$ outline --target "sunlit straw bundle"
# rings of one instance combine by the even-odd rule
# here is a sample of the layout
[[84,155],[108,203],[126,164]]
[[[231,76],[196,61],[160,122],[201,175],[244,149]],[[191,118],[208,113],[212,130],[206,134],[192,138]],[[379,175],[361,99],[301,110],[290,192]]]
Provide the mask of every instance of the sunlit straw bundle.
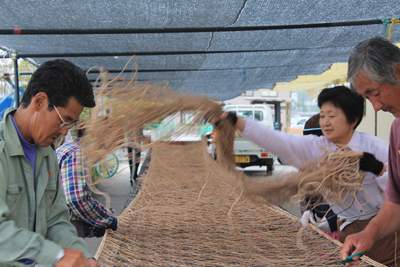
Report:
[[[248,197],[256,201],[279,205],[290,200],[295,203],[303,200],[305,196],[322,196],[333,205],[334,204],[341,205],[349,195],[355,198],[358,191],[364,190],[363,181],[365,173],[359,170],[359,157],[354,157],[355,152],[342,149],[334,151],[327,148],[321,148],[325,150],[321,156],[311,161],[297,171],[277,178],[273,180],[243,178],[243,184],[244,196]],[[317,202],[312,205],[321,204]]]
[[[142,83],[135,81],[134,77],[130,80],[112,76],[103,69],[98,81],[99,88],[95,90],[96,98],[96,106],[91,113],[90,119],[85,125],[89,133],[84,140],[87,152],[89,163],[94,163],[118,149],[126,148],[131,139],[142,139],[141,133],[144,125],[153,123],[175,115],[179,112],[191,111],[194,115],[193,124],[170,132],[154,143],[145,145],[143,149],[153,148],[166,142],[173,140],[174,136],[190,132],[198,120],[216,121],[222,113],[222,107],[217,101],[206,97],[180,93],[169,89],[165,83]],[[233,137],[234,133],[230,124],[223,124],[220,129],[225,138],[221,140],[219,152],[224,166],[234,166],[232,148]]]

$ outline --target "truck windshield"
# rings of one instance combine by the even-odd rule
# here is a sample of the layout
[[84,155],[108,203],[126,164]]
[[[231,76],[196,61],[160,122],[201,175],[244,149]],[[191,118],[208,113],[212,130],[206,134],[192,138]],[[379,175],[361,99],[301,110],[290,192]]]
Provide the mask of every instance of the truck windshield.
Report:
[[264,115],[262,111],[254,111],[254,117],[253,115],[253,111],[243,111],[239,110],[237,114],[237,116],[244,117],[246,117],[254,119],[259,121],[263,121],[264,119]]
[[263,121],[264,120],[264,116],[262,115],[264,115],[262,111],[254,111],[255,119],[259,121]]

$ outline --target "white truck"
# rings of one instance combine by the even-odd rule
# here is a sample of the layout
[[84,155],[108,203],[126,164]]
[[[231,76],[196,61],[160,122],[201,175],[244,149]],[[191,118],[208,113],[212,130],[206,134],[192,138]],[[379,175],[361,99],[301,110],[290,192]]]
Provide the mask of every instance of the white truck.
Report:
[[[244,168],[250,166],[267,166],[267,175],[272,175],[274,167],[274,155],[269,152],[261,147],[243,137],[236,137],[234,141],[234,148],[235,160],[238,167]],[[248,117],[254,119],[267,126],[273,130],[274,128],[271,109],[267,104],[239,105],[229,105],[224,106],[224,110],[228,112],[235,112],[237,116],[244,117]]]

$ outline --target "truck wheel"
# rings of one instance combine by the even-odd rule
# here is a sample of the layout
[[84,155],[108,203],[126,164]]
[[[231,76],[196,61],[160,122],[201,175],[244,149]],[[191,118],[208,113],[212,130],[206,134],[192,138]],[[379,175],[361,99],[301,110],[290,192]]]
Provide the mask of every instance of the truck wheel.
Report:
[[267,165],[267,169],[266,174],[267,176],[271,176],[273,173],[273,165]]

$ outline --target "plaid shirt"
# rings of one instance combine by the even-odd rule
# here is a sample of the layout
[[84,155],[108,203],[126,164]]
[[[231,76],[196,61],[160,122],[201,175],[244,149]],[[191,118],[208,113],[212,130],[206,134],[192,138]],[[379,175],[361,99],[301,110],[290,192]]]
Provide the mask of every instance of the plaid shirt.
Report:
[[70,213],[70,220],[83,220],[93,226],[98,227],[107,227],[111,225],[113,221],[114,210],[110,208],[107,208],[94,199],[93,199],[89,190],[90,184],[90,174],[88,174],[88,166],[84,163],[83,152],[79,144],[81,140],[77,137],[71,137],[70,139],[56,150],[57,158],[60,168],[61,179]]

